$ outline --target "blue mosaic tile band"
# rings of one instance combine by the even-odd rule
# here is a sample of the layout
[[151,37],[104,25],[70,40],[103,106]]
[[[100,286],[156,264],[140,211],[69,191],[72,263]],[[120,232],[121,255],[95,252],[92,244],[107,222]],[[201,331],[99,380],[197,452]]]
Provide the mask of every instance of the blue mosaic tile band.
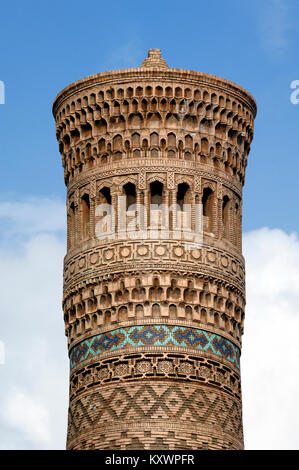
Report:
[[91,357],[100,355],[105,352],[110,352],[127,347],[154,346],[165,346],[186,347],[202,351],[208,351],[216,355],[226,359],[239,368],[240,366],[240,349],[231,342],[221,336],[206,331],[201,329],[170,325],[142,325],[133,327],[120,328],[97,335],[85,340],[73,347],[70,353],[70,364],[71,368]]

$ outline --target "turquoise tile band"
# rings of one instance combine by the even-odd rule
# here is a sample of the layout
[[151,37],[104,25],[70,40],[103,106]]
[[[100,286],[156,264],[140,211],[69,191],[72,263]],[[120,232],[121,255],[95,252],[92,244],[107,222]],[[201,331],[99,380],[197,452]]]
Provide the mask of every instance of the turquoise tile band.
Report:
[[238,368],[240,367],[240,349],[227,339],[219,335],[200,329],[181,326],[167,325],[141,325],[123,328],[120,328],[94,336],[83,341],[71,349],[70,354],[70,366],[72,368],[89,358],[100,355],[106,352],[110,352],[128,347],[132,348],[144,346],[171,346],[189,348],[201,351],[209,351],[220,357],[224,358],[233,364]]

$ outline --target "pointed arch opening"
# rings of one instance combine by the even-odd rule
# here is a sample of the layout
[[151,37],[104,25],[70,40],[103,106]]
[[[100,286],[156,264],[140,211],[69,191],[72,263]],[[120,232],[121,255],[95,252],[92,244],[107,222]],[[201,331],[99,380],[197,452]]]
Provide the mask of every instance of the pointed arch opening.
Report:
[[204,231],[208,232],[213,233],[213,213],[214,197],[214,193],[212,189],[208,187],[203,189],[203,194],[202,198],[203,214],[203,223]]
[[136,187],[133,183],[129,182],[123,186],[123,190],[126,197],[126,210],[135,210],[136,200]]
[[230,200],[228,196],[224,196],[223,198],[222,205],[222,216],[223,234],[223,238],[227,239],[228,241],[229,237],[229,216]]
[[81,199],[82,222],[82,239],[85,240],[89,238],[90,236],[90,204],[89,195],[85,194],[84,194]]

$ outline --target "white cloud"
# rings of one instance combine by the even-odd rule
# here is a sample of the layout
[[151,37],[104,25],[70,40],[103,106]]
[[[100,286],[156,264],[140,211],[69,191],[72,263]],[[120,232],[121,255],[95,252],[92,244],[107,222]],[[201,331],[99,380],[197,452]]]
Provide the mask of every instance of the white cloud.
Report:
[[289,4],[284,0],[267,0],[259,3],[260,11],[260,37],[262,46],[266,52],[272,55],[282,55],[287,49],[289,40],[288,35],[292,27],[289,10],[290,10]]
[[[64,205],[56,201],[45,200],[9,204],[0,202],[0,214],[5,218],[11,229],[10,238],[0,241],[0,267],[1,289],[0,339],[5,345],[5,365],[0,365],[1,383],[6,385],[0,388],[0,449],[30,449],[65,448],[66,420],[68,392],[68,365],[66,340],[64,336],[63,316],[61,307],[62,291],[62,265],[65,252],[65,237],[60,231],[61,226],[60,221]],[[27,216],[27,226],[24,212]]]
[[10,202],[6,201],[0,202],[0,218],[2,219],[2,223],[6,221],[7,227],[10,234],[30,234],[44,232],[51,232],[64,231],[65,227],[65,217],[66,209],[60,200],[52,199],[46,199],[28,198],[27,200]]
[[[65,234],[61,233],[65,223],[65,208],[64,203],[47,199],[12,203],[0,203],[0,216],[1,222],[5,219],[11,230],[9,241],[0,239],[0,273],[2,292],[1,298],[0,339],[5,345],[5,364],[0,366],[1,383],[0,394],[0,449],[65,449],[68,397],[68,360],[61,305],[63,257],[65,253]],[[298,360],[299,356],[299,343],[297,339],[299,328],[298,306],[299,302],[299,241],[295,234],[289,235],[280,230],[271,230],[264,228],[244,235],[244,250],[247,272],[247,304],[242,356],[242,378],[245,442],[247,449],[299,449],[299,411],[297,393],[299,386]]]
[[6,399],[3,409],[3,420],[8,426],[13,428],[30,437],[33,441],[49,443],[50,442],[49,423],[49,411],[44,404],[39,403],[35,397],[26,396],[25,394],[19,391],[17,391]]
[[299,329],[299,314],[298,310],[299,300],[299,241],[296,234],[289,235],[280,230],[270,230],[265,228],[245,234],[244,241],[244,252],[246,260],[246,272],[247,302],[242,357],[242,379],[245,443],[247,449],[299,449],[299,409],[298,400],[299,376],[299,342],[297,338]]

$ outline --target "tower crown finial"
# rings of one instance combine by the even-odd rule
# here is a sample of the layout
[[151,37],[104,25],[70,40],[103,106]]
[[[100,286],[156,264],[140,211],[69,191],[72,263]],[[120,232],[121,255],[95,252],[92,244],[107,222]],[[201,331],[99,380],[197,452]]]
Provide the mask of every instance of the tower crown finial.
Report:
[[147,67],[151,67],[168,68],[168,64],[166,62],[161,56],[161,49],[149,49],[148,52],[148,56],[143,62],[140,67],[142,68]]

